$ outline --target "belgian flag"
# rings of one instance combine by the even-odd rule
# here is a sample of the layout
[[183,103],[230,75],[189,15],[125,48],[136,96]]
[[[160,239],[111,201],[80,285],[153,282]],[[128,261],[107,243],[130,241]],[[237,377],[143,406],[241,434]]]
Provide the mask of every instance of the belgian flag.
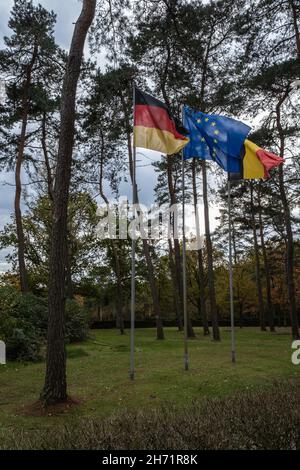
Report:
[[250,140],[245,139],[242,158],[241,161],[241,168],[239,173],[230,173],[230,179],[234,180],[237,179],[267,179],[270,177],[269,170],[276,167],[280,165],[284,162],[284,159],[258,146]]
[[134,131],[134,146],[157,151],[170,155],[178,152],[190,141],[187,136],[188,132],[183,126],[180,121],[172,116],[168,107],[161,101],[135,87]]

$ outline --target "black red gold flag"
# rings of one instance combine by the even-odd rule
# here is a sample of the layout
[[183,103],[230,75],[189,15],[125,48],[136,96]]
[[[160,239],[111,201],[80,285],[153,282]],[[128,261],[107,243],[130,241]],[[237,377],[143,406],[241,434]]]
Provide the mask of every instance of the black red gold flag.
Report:
[[140,90],[135,87],[134,131],[134,146],[157,151],[167,154],[174,154],[179,152],[190,140],[187,136],[188,132],[183,126],[179,120],[173,117],[168,107],[163,102]]

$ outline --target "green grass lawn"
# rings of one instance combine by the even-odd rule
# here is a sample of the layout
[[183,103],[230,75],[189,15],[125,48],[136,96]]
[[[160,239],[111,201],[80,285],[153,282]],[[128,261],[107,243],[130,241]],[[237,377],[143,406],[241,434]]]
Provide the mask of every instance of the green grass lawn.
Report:
[[230,333],[228,329],[222,329],[222,343],[214,343],[198,329],[197,339],[189,341],[190,357],[190,372],[183,371],[183,335],[175,329],[166,329],[166,341],[156,341],[154,329],[141,329],[136,331],[136,379],[133,383],[129,379],[129,332],[124,336],[120,336],[116,330],[92,330],[88,341],[68,347],[68,375],[69,395],[83,399],[83,404],[72,408],[68,414],[45,417],[30,417],[22,415],[22,407],[36,401],[42,388],[44,372],[44,364],[24,364],[10,363],[5,366],[0,366],[0,428],[32,430],[47,426],[55,426],[77,417],[99,417],[111,415],[122,409],[145,409],[171,404],[177,406],[189,404],[206,396],[222,396],[230,394],[237,390],[253,389],[258,386],[267,386],[278,380],[300,378],[300,366],[291,365],[291,338],[289,330],[280,329],[276,334],[261,332],[256,328],[236,329],[237,351],[237,362],[234,366],[231,362],[230,345]]

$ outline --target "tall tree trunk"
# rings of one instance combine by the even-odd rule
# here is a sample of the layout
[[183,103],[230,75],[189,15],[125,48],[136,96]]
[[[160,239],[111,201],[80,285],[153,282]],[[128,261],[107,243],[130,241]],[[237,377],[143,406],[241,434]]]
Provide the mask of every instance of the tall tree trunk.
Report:
[[209,295],[211,318],[212,322],[213,336],[214,341],[220,341],[220,332],[218,324],[218,317],[216,301],[215,286],[214,279],[213,258],[212,245],[210,231],[209,211],[208,198],[208,186],[207,181],[206,162],[202,161],[203,188],[203,193],[204,215],[205,223],[206,245],[207,252],[208,272],[208,279]]
[[[110,244],[112,252],[113,258],[114,271],[116,276],[117,285],[116,300],[116,327],[120,329],[120,334],[123,335],[125,331],[124,330],[124,291],[123,287],[122,278],[121,267],[120,262],[118,241],[114,239],[110,239]],[[100,130],[100,139],[101,143],[100,162],[99,187],[99,193],[107,207],[109,206],[109,201],[104,192],[103,187],[103,178],[104,170],[103,172],[104,162],[105,149],[104,142],[104,138],[103,133],[101,128]]]
[[53,185],[53,177],[49,158],[49,154],[47,144],[47,132],[46,128],[47,122],[47,116],[46,112],[43,113],[42,124],[42,132],[41,143],[44,156],[45,163],[47,175],[47,182],[48,196],[51,203],[51,211],[54,198]]
[[46,370],[45,383],[40,396],[45,406],[67,400],[65,333],[65,278],[67,247],[67,215],[74,139],[75,125],[75,106],[77,86],[79,78],[85,41],[95,14],[96,0],[83,0],[82,10],[75,27],[65,73],[61,102],[61,121],[54,193],[53,218],[50,257],[49,287],[48,302],[49,306],[47,344]]
[[[294,273],[294,245],[290,210],[286,192],[282,164],[279,167],[279,185],[282,205],[283,207],[286,232],[287,241],[286,262],[286,272],[288,288],[289,309],[292,331],[292,335],[294,339],[300,339],[299,330],[299,325],[297,312],[295,288]],[[276,118],[277,130],[279,135],[280,145],[280,157],[284,158],[285,142],[285,137],[281,122],[281,107],[283,103],[288,96],[289,92],[289,87],[278,102],[276,108]]]
[[[123,292],[123,287],[121,277],[119,262],[119,257],[117,252],[114,256],[115,256],[116,267],[117,289],[116,297],[117,317],[117,329],[118,327],[122,336],[125,332],[124,321],[124,312],[123,297],[124,299]],[[118,248],[114,246],[114,248],[116,248],[117,249]]]
[[[239,321],[239,328],[243,328],[244,319],[243,318],[243,305],[244,303],[242,298],[241,297],[241,293],[240,284],[241,280],[237,270],[236,275],[236,280],[235,280],[237,299],[238,299]],[[233,258],[234,264],[238,269],[237,262],[238,264],[238,259],[236,243],[236,234],[234,218],[233,217],[231,222],[232,232],[232,238]]]
[[16,228],[18,247],[18,263],[19,267],[20,287],[23,294],[29,292],[28,277],[25,260],[25,243],[20,203],[21,199],[22,184],[21,183],[21,170],[23,157],[25,138],[26,127],[25,118],[23,119],[22,132],[20,138],[20,142],[18,156],[16,164],[15,173],[15,183],[16,187],[15,194],[15,200],[14,204],[15,212]]
[[[181,274],[182,272],[182,266],[180,250],[180,245],[178,239],[174,238],[175,267],[175,271],[179,295],[182,314],[183,312],[183,283]],[[163,71],[161,75],[161,82],[160,86],[164,100],[168,107],[171,108],[170,102],[166,90],[166,84],[171,55],[170,45],[166,42],[167,56],[165,65]],[[168,186],[171,206],[177,203],[172,175],[173,161],[173,156],[167,154],[167,166]],[[194,338],[195,334],[192,325],[188,312],[187,313],[187,334],[189,338]]]
[[[181,310],[183,313],[183,282],[181,272],[182,274],[182,266],[180,248],[180,244],[178,238],[174,238],[175,265],[175,269],[177,285],[180,300]],[[171,206],[177,204],[177,200],[175,192],[174,184],[172,175],[173,165],[173,157],[167,154],[167,172],[168,186],[170,201]],[[187,330],[189,338],[194,338],[195,334],[192,325],[189,315],[187,313]]]
[[297,52],[297,57],[300,58],[300,33],[298,24],[299,18],[299,14],[296,7],[295,0],[288,0],[291,9],[293,25],[295,33],[295,37]]
[[[165,339],[162,318],[160,308],[158,295],[158,291],[155,278],[154,273],[153,265],[150,253],[148,241],[146,238],[142,240],[143,251],[146,261],[148,273],[148,279],[150,287],[154,313],[156,318],[157,339],[161,340]],[[129,118],[126,106],[123,95],[121,93],[120,98],[122,102],[124,114],[125,115],[127,131],[127,143],[129,159],[129,164],[131,181],[133,184],[133,155],[131,143],[131,130]],[[136,190],[136,203],[139,204],[139,200],[138,195]]]
[[173,296],[176,318],[179,332],[183,330],[183,326],[182,317],[180,309],[180,302],[178,290],[178,286],[176,278],[175,266],[174,259],[174,255],[172,243],[171,239],[168,240],[169,250],[169,264],[172,282],[173,288]]
[[[198,304],[200,309],[200,316],[202,319],[204,336],[209,335],[209,330],[207,314],[206,305],[205,293],[204,276],[203,257],[202,248],[197,249],[198,272],[198,276],[199,296],[199,300]],[[197,236],[198,240],[200,236],[200,225],[198,207],[197,187],[196,180],[196,159],[193,159],[192,166],[192,174],[193,196],[195,219]]]
[[270,331],[275,333],[274,316],[274,307],[272,302],[271,289],[271,279],[268,258],[265,243],[263,225],[262,216],[261,195],[260,191],[261,187],[261,183],[259,183],[258,190],[258,207],[259,225],[260,239],[263,257],[264,264],[264,268],[266,280],[267,305],[267,315],[269,323]]
[[[65,280],[66,284],[66,297],[71,300],[75,299],[74,298],[74,289],[72,277],[71,262],[71,252],[72,250],[70,241],[68,241],[68,246],[66,256]],[[68,233],[66,237],[70,236]]]
[[251,214],[251,220],[253,235],[254,246],[255,262],[256,284],[257,287],[258,305],[261,331],[266,331],[265,321],[264,306],[263,298],[261,281],[260,274],[260,268],[259,249],[257,236],[256,225],[255,214],[254,210],[253,189],[253,183],[254,182],[250,181],[250,192]]
[[153,308],[155,313],[156,321],[157,335],[157,339],[161,340],[164,339],[164,333],[162,319],[161,315],[159,302],[158,291],[155,279],[153,265],[150,253],[149,245],[147,240],[143,238],[142,242],[144,255],[146,260],[148,271],[148,276],[153,304]]
[[111,240],[111,246],[113,253],[114,262],[116,278],[117,282],[116,303],[117,313],[117,329],[118,327],[122,336],[125,332],[124,327],[124,291],[123,287],[121,270],[120,263],[120,259],[119,255],[118,244],[116,240]]
[[243,328],[243,303],[240,299],[239,301],[239,327],[242,328]]
[[18,151],[15,172],[15,184],[16,188],[15,193],[15,199],[14,204],[16,224],[16,228],[18,247],[18,259],[20,283],[20,287],[23,294],[29,292],[28,277],[25,260],[25,241],[23,227],[21,208],[21,196],[22,190],[21,175],[21,171],[24,155],[28,119],[29,103],[29,91],[31,83],[32,73],[33,68],[37,59],[38,51],[38,46],[35,44],[30,62],[26,68],[26,78],[24,84],[22,102],[22,118],[21,133],[19,138]]

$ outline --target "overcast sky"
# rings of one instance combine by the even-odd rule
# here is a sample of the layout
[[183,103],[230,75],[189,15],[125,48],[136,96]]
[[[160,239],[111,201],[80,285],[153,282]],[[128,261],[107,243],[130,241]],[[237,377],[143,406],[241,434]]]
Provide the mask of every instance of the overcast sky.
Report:
[[[57,15],[57,22],[55,32],[56,40],[61,47],[68,49],[72,33],[74,27],[72,23],[75,21],[80,11],[81,3],[77,0],[70,0],[66,1],[60,0],[42,0],[38,1],[34,1],[34,5],[39,3],[49,10],[53,10]],[[14,184],[14,175],[2,172],[0,175],[0,230],[9,221],[13,210],[14,198],[14,186],[9,186]],[[13,0],[0,0],[0,47],[3,48],[3,36],[10,36],[10,31],[7,25],[10,15],[10,11],[13,5]],[[4,260],[8,250],[0,250],[0,272],[6,270],[8,266]]]
[[[80,11],[81,5],[80,1],[76,0],[70,0],[66,1],[60,0],[42,0],[38,1],[34,0],[33,4],[40,4],[49,10],[53,10],[57,16],[57,23],[55,29],[55,35],[57,43],[63,48],[68,50],[72,35],[74,26],[73,24],[76,20]],[[137,180],[141,202],[150,205],[153,201],[153,188],[156,183],[156,175],[151,167],[151,160],[158,160],[162,157],[155,152],[143,152],[138,154],[139,167],[137,171]],[[0,230],[9,221],[13,211],[14,197],[14,175],[3,172],[0,175]],[[9,19],[11,7],[13,6],[13,0],[0,0],[0,47],[3,48],[3,36],[10,36],[10,31],[7,25]],[[0,250],[0,272],[5,271],[8,267],[5,261],[7,250]],[[211,229],[213,230],[216,225],[215,217],[218,216],[218,208],[212,205],[211,210]],[[120,193],[130,197],[131,190],[128,184],[122,184]],[[23,205],[23,212],[26,208]],[[201,225],[203,228],[203,220]]]

